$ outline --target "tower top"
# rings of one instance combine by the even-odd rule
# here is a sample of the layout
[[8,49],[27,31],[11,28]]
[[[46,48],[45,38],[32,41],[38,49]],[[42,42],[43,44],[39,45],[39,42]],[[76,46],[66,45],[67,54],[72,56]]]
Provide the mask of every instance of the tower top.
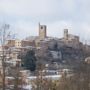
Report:
[[45,39],[47,35],[46,32],[47,26],[45,25],[40,25],[40,22],[39,24],[39,35],[40,39]]
[[64,39],[67,40],[68,38],[68,29],[64,29]]

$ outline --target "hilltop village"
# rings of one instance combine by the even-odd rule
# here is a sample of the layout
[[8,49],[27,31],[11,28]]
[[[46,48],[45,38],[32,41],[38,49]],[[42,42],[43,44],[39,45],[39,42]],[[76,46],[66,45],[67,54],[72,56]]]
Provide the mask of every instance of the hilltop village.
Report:
[[[2,85],[2,82],[5,82],[6,84],[6,88],[10,88],[7,90],[12,90],[10,85],[16,85],[14,80],[18,80],[23,82],[25,86],[26,83],[26,87],[29,84],[30,88],[32,88],[30,85],[34,85],[32,83],[35,79],[36,81],[37,70],[39,75],[44,75],[43,78],[48,78],[54,80],[59,80],[60,77],[64,75],[62,74],[65,72],[67,72],[70,77],[73,73],[74,68],[78,67],[83,61],[86,62],[90,63],[90,45],[84,44],[80,41],[80,37],[75,35],[69,34],[69,30],[67,28],[63,30],[63,37],[61,38],[56,38],[47,36],[47,27],[48,26],[39,24],[39,29],[38,27],[39,33],[39,35],[37,36],[32,36],[26,37],[26,38],[22,40],[16,39],[8,39],[5,44],[5,45],[0,46],[0,79],[3,77],[4,79],[5,77],[5,81],[0,81],[0,85]],[[34,62],[33,59],[37,60],[36,61],[36,70],[33,72],[23,67],[22,66],[23,55],[24,57],[28,51],[30,51],[30,56],[28,54],[24,59],[26,60],[26,58],[30,61],[25,61],[27,67],[28,66],[32,68],[34,65],[33,62]],[[28,90],[32,90],[33,89],[26,89]],[[32,64],[29,65],[29,63],[32,63]],[[21,79],[17,78],[20,77],[21,77]],[[32,51],[34,51],[34,53],[31,52]],[[18,87],[19,84],[18,83],[17,86]],[[34,56],[32,55],[35,54]],[[31,65],[33,64],[33,66]],[[17,81],[15,82],[17,83]],[[25,88],[24,90],[26,90]],[[21,82],[20,84],[21,85]]]
[[38,62],[39,62],[43,64],[47,64],[58,63],[60,64],[65,63],[68,65],[68,64],[72,66],[74,65],[72,64],[77,65],[80,61],[85,60],[86,57],[89,57],[90,53],[90,46],[86,44],[82,44],[84,43],[80,41],[80,37],[75,35],[69,34],[69,30],[68,29],[64,29],[63,32],[63,37],[61,38],[55,38],[47,36],[47,27],[48,26],[39,24],[39,29],[38,27],[39,35],[37,36],[31,36],[27,37],[23,40],[15,39],[9,39],[7,42],[5,46],[5,50],[10,52],[8,53],[10,54],[6,54],[8,55],[12,58],[14,59],[18,59],[18,54],[20,54],[24,53],[28,50],[30,49],[35,51],[35,55],[36,55],[38,59],[39,57]]

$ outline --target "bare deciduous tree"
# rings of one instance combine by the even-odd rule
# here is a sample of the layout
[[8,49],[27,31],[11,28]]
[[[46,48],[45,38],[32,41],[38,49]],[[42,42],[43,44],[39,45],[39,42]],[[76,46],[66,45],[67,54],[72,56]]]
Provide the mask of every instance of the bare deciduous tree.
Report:
[[6,56],[5,58],[6,55],[5,50],[5,46],[7,39],[9,35],[9,30],[8,32],[9,26],[8,24],[5,24],[1,26],[3,27],[0,28],[0,41],[2,42],[0,42],[2,49],[2,55],[1,53],[2,61],[2,73],[3,71],[2,80],[3,84],[2,85],[3,90],[5,90],[5,62]]

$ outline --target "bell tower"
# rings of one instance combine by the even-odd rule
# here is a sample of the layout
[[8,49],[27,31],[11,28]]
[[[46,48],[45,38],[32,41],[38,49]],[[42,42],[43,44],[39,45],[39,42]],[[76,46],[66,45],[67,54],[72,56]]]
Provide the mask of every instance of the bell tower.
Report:
[[45,39],[47,36],[46,31],[47,33],[46,29],[47,31],[47,26],[45,25],[40,25],[40,22],[39,25],[39,38],[41,39]]
[[68,29],[64,29],[64,39],[67,40],[68,40]]

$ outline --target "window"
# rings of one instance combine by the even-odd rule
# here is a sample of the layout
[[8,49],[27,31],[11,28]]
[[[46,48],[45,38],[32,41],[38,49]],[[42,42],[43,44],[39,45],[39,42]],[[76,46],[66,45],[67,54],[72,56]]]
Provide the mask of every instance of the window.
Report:
[[43,26],[41,26],[41,29],[43,29]]

